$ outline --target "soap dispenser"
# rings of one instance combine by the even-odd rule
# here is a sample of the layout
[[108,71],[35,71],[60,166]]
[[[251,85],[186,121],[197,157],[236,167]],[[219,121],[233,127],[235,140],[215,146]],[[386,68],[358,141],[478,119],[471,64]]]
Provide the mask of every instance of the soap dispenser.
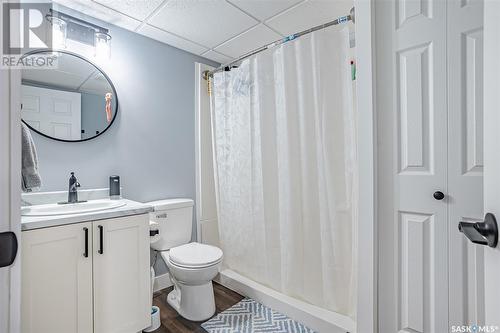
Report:
[[116,175],[112,175],[109,179],[109,195],[111,200],[117,200],[121,198],[120,185],[120,177]]

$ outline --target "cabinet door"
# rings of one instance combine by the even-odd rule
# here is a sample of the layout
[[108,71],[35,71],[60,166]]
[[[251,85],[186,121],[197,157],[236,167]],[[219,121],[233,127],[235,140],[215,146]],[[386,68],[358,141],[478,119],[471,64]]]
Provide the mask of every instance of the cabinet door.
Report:
[[[92,223],[81,223],[65,226],[48,228],[22,232],[22,332],[29,333],[87,333],[92,332],[92,243]],[[85,256],[86,238],[88,232],[88,256]]]
[[140,331],[150,325],[150,308],[151,304],[150,285],[149,238],[149,220],[148,214],[93,222],[94,235],[94,333],[134,333]]

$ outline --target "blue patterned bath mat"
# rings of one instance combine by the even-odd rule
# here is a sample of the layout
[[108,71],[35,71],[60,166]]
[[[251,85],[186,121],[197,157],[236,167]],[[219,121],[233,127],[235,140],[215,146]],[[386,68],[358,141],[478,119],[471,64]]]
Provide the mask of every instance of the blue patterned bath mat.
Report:
[[255,301],[255,300],[246,298],[230,308],[222,312],[201,325],[208,333],[315,333],[314,331],[302,324],[295,321],[290,318]]

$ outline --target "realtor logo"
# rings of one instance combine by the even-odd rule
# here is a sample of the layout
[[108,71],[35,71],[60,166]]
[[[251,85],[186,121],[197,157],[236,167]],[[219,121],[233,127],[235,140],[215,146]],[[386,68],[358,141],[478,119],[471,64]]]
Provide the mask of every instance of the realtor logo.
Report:
[[21,3],[17,2],[2,2],[3,9],[2,26],[3,35],[2,38],[2,52],[1,67],[18,68],[41,68],[54,67],[55,62],[54,56],[50,55],[24,57],[22,56],[36,50],[50,49],[52,45],[52,28],[50,22],[44,17],[49,13],[52,8],[52,2],[34,2],[30,3],[26,2]]
[[39,3],[22,3],[10,2],[8,3],[3,3],[3,38],[2,42],[4,55],[18,55],[38,49],[49,48],[52,43],[52,31],[49,22],[44,18],[52,7],[51,2]]

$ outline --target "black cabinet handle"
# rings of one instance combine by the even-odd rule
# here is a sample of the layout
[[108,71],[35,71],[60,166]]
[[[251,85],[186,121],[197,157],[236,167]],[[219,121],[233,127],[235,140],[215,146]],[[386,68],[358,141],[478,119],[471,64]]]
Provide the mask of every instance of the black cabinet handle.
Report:
[[85,235],[85,250],[83,256],[87,258],[88,256],[88,228],[86,227],[83,228]]
[[100,243],[99,247],[100,247],[98,251],[99,254],[103,254],[103,226],[101,225],[98,226],[99,230],[99,243]]

